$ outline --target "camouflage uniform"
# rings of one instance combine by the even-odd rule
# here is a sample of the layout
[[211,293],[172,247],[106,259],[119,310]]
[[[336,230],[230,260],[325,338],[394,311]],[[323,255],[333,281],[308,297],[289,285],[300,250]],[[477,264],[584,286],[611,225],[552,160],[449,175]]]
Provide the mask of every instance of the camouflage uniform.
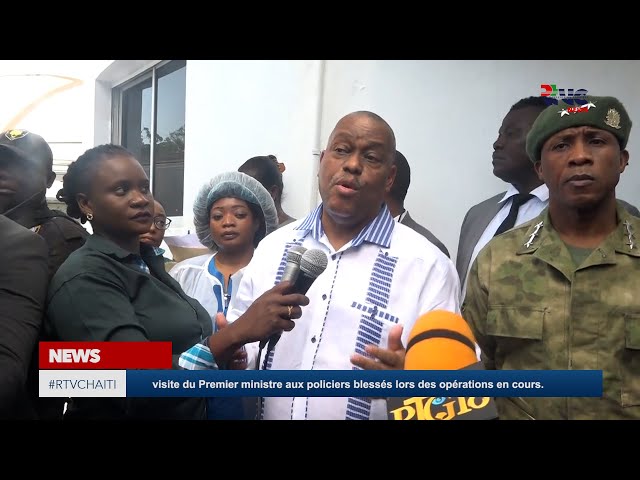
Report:
[[640,241],[632,232],[640,232],[640,220],[628,214],[618,201],[617,210],[618,226],[577,268],[566,246],[552,226],[546,209],[535,219],[494,238],[480,253],[470,272],[467,293],[462,310],[482,350],[485,366],[490,369],[520,370],[529,369],[594,369],[603,371],[603,398],[555,398],[497,399],[500,419],[640,419],[640,290],[637,285],[640,278]]

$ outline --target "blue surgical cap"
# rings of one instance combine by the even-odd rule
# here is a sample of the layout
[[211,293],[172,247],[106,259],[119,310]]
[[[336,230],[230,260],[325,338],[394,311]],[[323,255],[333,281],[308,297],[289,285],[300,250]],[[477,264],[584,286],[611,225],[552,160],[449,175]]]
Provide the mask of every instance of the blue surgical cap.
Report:
[[210,229],[210,211],[212,206],[218,199],[231,197],[240,199],[256,206],[262,214],[264,225],[256,234],[255,244],[278,227],[278,220],[277,211],[271,195],[259,182],[249,175],[235,171],[220,174],[208,181],[199,191],[194,202],[193,210],[196,233],[201,243],[212,250],[217,250],[217,246],[212,239]]

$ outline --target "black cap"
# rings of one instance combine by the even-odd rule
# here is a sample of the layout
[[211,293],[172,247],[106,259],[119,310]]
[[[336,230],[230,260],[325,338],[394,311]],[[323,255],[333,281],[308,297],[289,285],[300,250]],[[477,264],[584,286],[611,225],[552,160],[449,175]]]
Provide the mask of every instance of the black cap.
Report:
[[32,133],[27,130],[17,129],[13,129],[0,134],[0,155],[4,152],[8,151],[37,167],[47,166],[48,171],[52,171],[53,157],[51,149],[47,142],[39,135]]

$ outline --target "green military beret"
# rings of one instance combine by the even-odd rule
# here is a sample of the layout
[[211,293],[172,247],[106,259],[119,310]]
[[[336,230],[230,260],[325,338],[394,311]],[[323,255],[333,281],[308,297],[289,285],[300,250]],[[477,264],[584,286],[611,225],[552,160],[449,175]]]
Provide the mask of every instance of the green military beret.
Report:
[[552,105],[543,110],[537,118],[527,136],[526,143],[526,151],[532,162],[540,161],[542,146],[547,139],[558,132],[567,128],[582,126],[590,126],[611,132],[618,140],[622,150],[626,147],[632,123],[626,110],[619,100],[613,97],[607,97],[585,96],[587,103],[583,105],[571,105],[559,99],[558,105]]

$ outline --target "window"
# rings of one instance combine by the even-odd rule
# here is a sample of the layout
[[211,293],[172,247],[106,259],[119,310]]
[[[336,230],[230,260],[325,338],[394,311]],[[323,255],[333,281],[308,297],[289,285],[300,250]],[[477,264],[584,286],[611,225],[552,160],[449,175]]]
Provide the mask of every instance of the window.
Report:
[[186,76],[186,60],[174,60],[160,63],[150,70],[119,86],[113,90],[114,119],[113,141],[122,145],[133,152],[142,165],[150,179],[154,196],[164,207],[168,216],[183,216],[184,170],[185,108]]

